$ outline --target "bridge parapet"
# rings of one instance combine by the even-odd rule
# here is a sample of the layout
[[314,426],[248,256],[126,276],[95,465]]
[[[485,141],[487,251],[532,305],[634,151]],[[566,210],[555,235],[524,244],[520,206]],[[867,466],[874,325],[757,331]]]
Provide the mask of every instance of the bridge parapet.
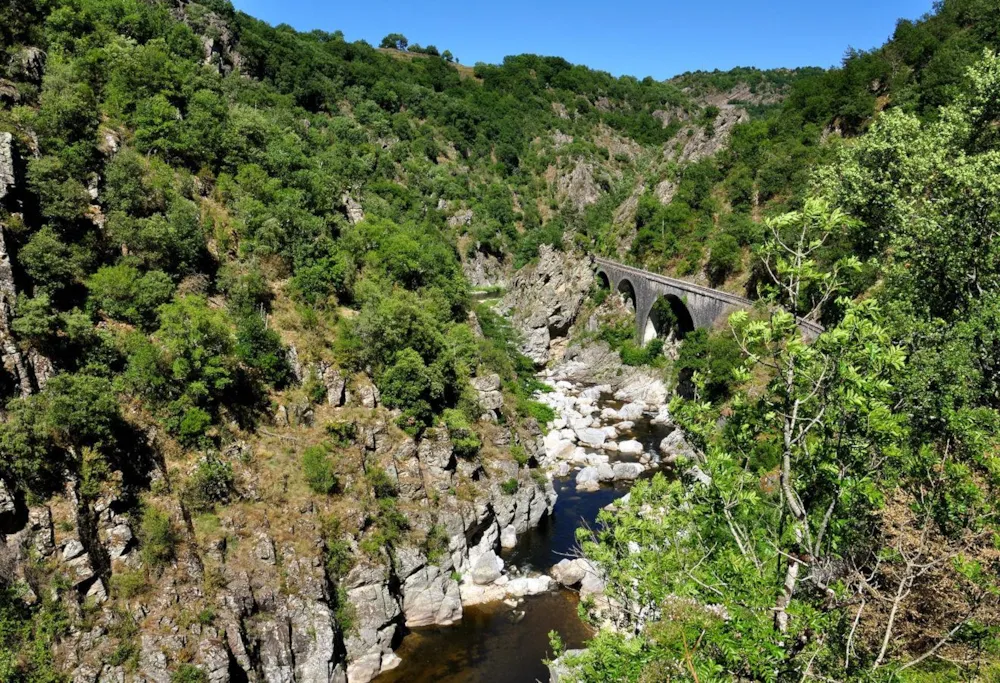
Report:
[[[650,318],[653,306],[658,298],[667,296],[675,310],[678,304],[687,312],[692,328],[711,328],[719,318],[738,309],[749,309],[755,304],[750,299],[682,280],[646,271],[601,257],[594,257],[596,270],[607,278],[612,290],[616,291],[624,287],[626,282],[634,297],[638,342],[643,345],[657,335],[656,323]],[[825,329],[817,323],[799,318],[797,323],[803,335],[813,341]]]

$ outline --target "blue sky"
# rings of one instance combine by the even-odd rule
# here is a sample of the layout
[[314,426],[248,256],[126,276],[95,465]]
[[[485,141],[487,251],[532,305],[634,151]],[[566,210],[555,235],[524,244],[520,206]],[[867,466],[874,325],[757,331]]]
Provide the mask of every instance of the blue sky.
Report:
[[762,68],[810,65],[827,67],[838,64],[848,45],[864,50],[880,45],[890,36],[899,17],[915,19],[931,9],[931,0],[843,0],[835,4],[810,0],[512,0],[491,2],[442,0],[410,0],[402,3],[383,0],[233,0],[235,7],[272,24],[286,23],[300,30],[342,30],[350,41],[362,39],[376,45],[387,32],[402,32],[412,42],[450,50],[466,65],[480,61],[496,63],[508,54],[531,53],[560,56],[574,62],[620,75],[651,76],[662,79],[690,70],[756,66]]

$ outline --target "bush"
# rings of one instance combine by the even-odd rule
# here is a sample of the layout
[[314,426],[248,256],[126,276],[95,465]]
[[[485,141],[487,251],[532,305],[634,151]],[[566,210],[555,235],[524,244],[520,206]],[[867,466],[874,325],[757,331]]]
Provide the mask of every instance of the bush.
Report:
[[203,409],[196,407],[191,407],[185,411],[179,423],[178,432],[178,439],[186,446],[193,447],[201,444],[203,438],[206,432],[211,425],[213,420],[211,415]]
[[424,549],[428,562],[433,563],[444,556],[448,549],[449,539],[445,528],[439,524],[433,524],[428,531],[424,543]]
[[534,400],[519,397],[516,404],[517,412],[521,415],[530,418],[534,418],[542,427],[555,419],[556,415],[554,410],[547,405]]
[[206,457],[199,464],[187,483],[185,490],[185,497],[190,506],[197,511],[206,511],[211,509],[217,504],[228,502],[234,489],[234,477],[231,465],[214,457]]
[[686,392],[690,390],[689,384],[694,374],[698,372],[704,383],[705,399],[716,402],[729,397],[734,379],[733,372],[742,362],[742,351],[731,333],[719,333],[711,334],[701,329],[688,334],[681,346],[675,366],[675,371],[682,390]]
[[346,422],[331,422],[326,425],[325,430],[326,434],[331,438],[336,445],[343,448],[349,446],[356,440],[357,428],[354,423]]
[[515,478],[511,478],[501,484],[501,489],[504,494],[511,495],[515,494],[519,489],[519,481]]
[[738,271],[741,265],[742,257],[738,241],[735,237],[729,234],[723,233],[715,238],[710,247],[710,255],[705,268],[710,281],[714,287],[722,283],[733,273]]
[[472,428],[464,414],[460,410],[446,409],[442,414],[442,418],[448,430],[456,455],[465,458],[473,458],[478,452],[482,445],[479,437]]
[[523,467],[529,463],[530,457],[524,447],[519,444],[513,444],[509,450],[511,455],[518,464],[518,465]]
[[323,495],[328,495],[336,492],[339,486],[339,481],[335,471],[333,461],[327,448],[321,445],[314,445],[305,449],[302,458],[303,473],[310,488],[316,493]]
[[386,471],[380,467],[376,466],[372,466],[367,470],[366,477],[372,489],[374,496],[379,499],[395,498],[397,494],[397,490],[395,484],[391,479]]
[[96,308],[112,318],[128,322],[146,329],[150,329],[156,324],[158,308],[170,300],[174,291],[174,284],[168,275],[162,271],[154,270],[143,274],[137,269],[128,265],[120,264],[101,268],[90,278],[87,284],[90,291],[91,302]]
[[142,570],[130,570],[119,572],[112,575],[111,580],[112,591],[115,596],[127,600],[135,597],[145,592],[149,586],[145,572]]
[[156,506],[148,506],[144,509],[139,532],[139,537],[143,561],[150,567],[159,567],[173,558],[177,541],[176,533],[168,514]]
[[254,370],[262,381],[272,386],[280,388],[290,379],[291,373],[285,349],[277,332],[268,328],[263,317],[256,312],[251,312],[238,318],[235,350],[236,356],[248,367]]
[[208,676],[203,670],[196,666],[191,664],[183,664],[171,674],[170,679],[171,683],[208,683]]
[[411,348],[406,348],[396,354],[394,363],[383,375],[379,384],[383,401],[389,408],[399,408],[422,425],[426,425],[429,421],[432,413],[431,398],[434,392],[434,382],[430,371],[419,354]]

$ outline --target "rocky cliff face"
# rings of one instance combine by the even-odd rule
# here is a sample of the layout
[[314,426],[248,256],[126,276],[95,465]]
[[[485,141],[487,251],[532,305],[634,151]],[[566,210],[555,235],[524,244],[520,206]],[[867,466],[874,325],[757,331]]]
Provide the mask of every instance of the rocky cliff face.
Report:
[[[488,424],[489,441],[475,457],[457,453],[447,426],[440,425],[413,439],[394,426],[395,414],[366,400],[361,381],[327,367],[324,372],[331,398],[309,418],[290,403],[279,404],[288,419],[219,455],[233,466],[236,481],[231,503],[206,511],[195,511],[169,484],[180,473],[157,464],[152,473],[153,495],[145,504],[165,511],[177,540],[166,561],[154,563],[143,548],[150,544],[127,485],[108,486],[100,496],[82,495],[74,483],[45,505],[29,506],[0,487],[0,580],[17,582],[27,602],[51,599],[64,606],[77,626],[59,643],[57,658],[75,683],[143,681],[171,683],[171,676],[183,663],[199,667],[212,683],[365,683],[401,661],[393,651],[409,627],[451,624],[463,617],[463,604],[506,597],[514,584],[520,592],[547,590],[552,583],[544,576],[528,587],[508,578],[498,553],[549,513],[556,500],[551,483],[517,466],[505,449],[516,442],[530,454],[540,453],[541,431]],[[320,498],[294,482],[298,456],[287,462],[288,444],[314,443],[329,422],[356,424],[357,430],[338,467],[345,495]],[[382,469],[393,492],[393,507],[402,517],[402,535],[388,542],[377,536],[379,501],[368,498],[365,470]],[[332,517],[342,521],[340,536],[352,566],[342,577],[328,567],[326,551],[332,538],[326,524]],[[499,378],[487,375],[474,383],[495,416],[504,410]],[[42,578],[65,576],[60,584]]]
[[567,335],[593,282],[594,275],[590,258],[573,252],[562,252],[544,244],[540,250],[538,261],[519,270],[511,279],[510,289],[498,306],[499,310],[510,317],[511,321],[523,336],[522,352],[539,366],[548,362],[553,352],[558,352],[561,342]]
[[511,268],[510,259],[499,259],[495,256],[476,251],[473,255],[463,260],[463,272],[471,287],[482,288],[499,287],[506,288],[509,283],[509,275]]
[[9,133],[0,133],[0,367],[8,382],[22,396],[26,396],[43,387],[46,381],[53,373],[52,362],[36,350],[23,348],[18,342],[11,328],[17,296],[19,289],[15,277],[7,241],[4,213],[20,217],[24,179],[22,166],[13,135]]

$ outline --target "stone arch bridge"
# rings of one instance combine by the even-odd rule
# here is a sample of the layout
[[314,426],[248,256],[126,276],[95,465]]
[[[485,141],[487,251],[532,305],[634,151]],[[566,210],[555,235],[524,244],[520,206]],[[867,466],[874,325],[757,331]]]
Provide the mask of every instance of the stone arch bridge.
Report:
[[[597,275],[612,291],[620,292],[632,299],[635,309],[638,342],[644,345],[659,335],[664,322],[653,307],[659,299],[664,298],[672,311],[682,334],[700,328],[710,328],[720,319],[739,309],[750,309],[754,303],[746,298],[677,279],[649,272],[600,257],[594,257]],[[813,340],[823,331],[823,327],[817,323],[799,318],[799,328],[807,339]]]

